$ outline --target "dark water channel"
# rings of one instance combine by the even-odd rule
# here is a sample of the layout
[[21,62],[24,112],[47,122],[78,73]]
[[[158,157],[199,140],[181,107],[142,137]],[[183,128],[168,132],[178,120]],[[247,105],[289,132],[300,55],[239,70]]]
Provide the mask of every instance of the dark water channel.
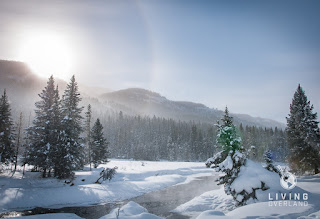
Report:
[[199,177],[189,183],[171,186],[161,190],[152,192],[121,202],[109,203],[89,206],[73,207],[65,207],[57,209],[49,208],[35,208],[30,210],[11,212],[0,214],[0,218],[16,216],[22,216],[52,213],[73,213],[83,218],[92,219],[97,219],[109,213],[112,209],[120,207],[130,201],[133,201],[146,208],[151,213],[169,219],[184,219],[189,217],[169,212],[184,203],[185,203],[207,191],[214,190],[219,188],[216,184],[217,175],[213,175],[211,176]]

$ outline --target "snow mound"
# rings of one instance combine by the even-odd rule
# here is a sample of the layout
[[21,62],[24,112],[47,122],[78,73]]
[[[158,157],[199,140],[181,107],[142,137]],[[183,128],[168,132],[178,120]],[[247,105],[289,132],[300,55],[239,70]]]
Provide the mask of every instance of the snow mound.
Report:
[[[256,200],[250,200],[247,204],[258,201],[260,202],[264,201],[268,201],[268,193],[274,193],[285,192],[285,190],[281,187],[280,182],[280,177],[277,173],[269,171],[262,167],[261,164],[252,161],[248,159],[245,165],[240,168],[240,171],[238,176],[231,185],[231,189],[238,194],[244,191],[248,194],[252,193],[255,189],[255,194]],[[238,195],[237,199],[241,199],[240,195]]]
[[231,195],[229,195],[225,194],[224,189],[221,185],[221,188],[217,190],[213,190],[208,192],[206,192],[199,196],[179,206],[175,209],[172,211],[181,214],[190,216],[194,218],[204,211],[217,211],[225,213],[230,211],[234,209],[235,208],[235,204]]
[[[238,219],[253,218],[257,219],[262,218],[260,219],[271,218],[282,218],[286,217],[291,218],[296,218],[293,216],[294,217],[289,217],[289,215],[298,214],[305,212],[311,209],[312,205],[296,208],[298,207],[293,207],[283,206],[273,207],[269,206],[268,202],[263,202],[259,203],[256,203],[240,207],[224,215],[219,215],[217,211],[206,211],[201,214],[196,218],[199,219],[207,219],[211,218],[228,219],[236,218]],[[308,216],[310,216],[311,217],[301,217],[301,219],[307,219],[312,218],[312,216],[317,216],[318,212]]]
[[[234,210],[226,214],[226,215],[231,217],[234,218],[246,218],[250,217],[255,218],[279,218],[290,215],[291,214],[296,214],[305,212],[311,209],[312,205],[305,206],[299,207],[277,206],[278,207],[271,206],[270,207],[268,202],[260,202],[262,203],[257,203],[241,207]],[[293,201],[287,201],[291,203],[292,202],[293,204]]]
[[206,211],[200,214],[197,218],[198,219],[211,219],[213,218],[218,219],[222,218],[223,219],[229,219],[229,218],[231,219],[231,217],[224,216],[226,215],[223,212],[211,210],[207,210],[209,211]]
[[315,212],[307,216],[301,216],[296,219],[309,219],[320,218],[320,211],[316,211],[318,212]]
[[119,218],[124,219],[161,219],[161,217],[148,213],[147,209],[132,201],[130,201],[125,205],[120,208],[121,209],[116,209],[112,210],[109,214],[102,217],[99,219],[115,219]]
[[27,216],[20,217],[16,217],[16,218],[31,219],[58,219],[56,218],[63,219],[80,219],[82,218],[74,214],[70,213],[51,213],[49,214],[43,214]]

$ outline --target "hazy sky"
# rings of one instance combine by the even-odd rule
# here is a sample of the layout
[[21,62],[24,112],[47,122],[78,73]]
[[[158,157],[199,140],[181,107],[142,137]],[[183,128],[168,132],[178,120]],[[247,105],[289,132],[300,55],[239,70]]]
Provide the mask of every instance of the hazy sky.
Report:
[[72,66],[69,74],[75,74],[79,82],[94,86],[108,87],[115,90],[131,87],[141,87],[158,92],[172,100],[185,100],[203,103],[210,107],[223,109],[227,104],[231,112],[242,113],[274,119],[284,122],[295,90],[300,82],[319,115],[320,108],[320,1],[315,0],[299,1],[290,0],[286,1],[259,0],[245,1],[190,1],[186,0],[106,1],[3,1],[0,4],[0,59],[18,59],[26,37],[36,33],[49,32],[63,38],[72,54]]

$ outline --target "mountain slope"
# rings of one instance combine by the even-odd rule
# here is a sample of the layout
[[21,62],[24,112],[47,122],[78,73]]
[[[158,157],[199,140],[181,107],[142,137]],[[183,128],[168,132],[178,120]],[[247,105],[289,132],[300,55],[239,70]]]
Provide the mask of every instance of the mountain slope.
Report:
[[28,115],[34,107],[34,102],[37,100],[38,96],[37,94],[42,90],[45,84],[45,80],[44,80],[32,73],[32,72],[26,64],[22,62],[0,60],[0,91],[2,95],[4,89],[6,89],[9,99],[11,103],[12,113],[13,116],[17,116],[20,112],[24,112]]
[[[185,121],[208,122],[213,124],[222,117],[224,111],[209,108],[202,104],[184,101],[171,101],[157,93],[143,89],[137,88],[132,88],[111,92],[105,88],[88,87],[80,84],[79,87],[81,95],[83,99],[82,103],[84,106],[90,103],[94,109],[100,113],[118,113],[121,109],[125,114],[134,115],[140,115],[155,116]],[[6,89],[12,105],[12,112],[14,117],[18,115],[21,111],[26,115],[35,111],[34,103],[39,100],[38,95],[46,85],[47,79],[36,76],[28,67],[25,63],[13,61],[0,60],[0,92]],[[253,125],[264,127],[273,127],[277,126],[283,128],[284,124],[272,120],[252,117],[248,115],[234,114],[234,120],[236,124]],[[59,85],[60,95],[62,95],[67,83],[57,78],[55,83]]]
[[[147,90],[139,88],[131,88],[103,94],[100,98],[107,103],[115,103],[131,109],[137,114],[152,116],[155,115],[160,117],[171,118],[178,120],[189,121],[214,123],[222,117],[223,111],[210,108],[202,104],[183,101],[171,101],[157,93]],[[260,118],[242,114],[232,114],[235,124],[252,125],[264,127],[279,127],[284,128],[284,124],[278,122],[273,120]]]

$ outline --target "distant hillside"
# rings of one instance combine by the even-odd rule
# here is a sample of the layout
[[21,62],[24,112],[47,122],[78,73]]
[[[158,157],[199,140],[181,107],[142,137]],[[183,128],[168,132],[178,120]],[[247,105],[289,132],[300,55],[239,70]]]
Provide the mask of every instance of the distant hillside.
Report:
[[[47,81],[47,78],[43,78],[36,75],[31,71],[27,64],[20,62],[16,61],[0,60],[0,92],[2,93],[5,88],[6,90],[10,101],[12,105],[13,116],[18,115],[21,111],[26,114],[33,113],[35,107],[34,106],[35,102],[39,100],[38,94],[41,92],[46,85]],[[93,96],[98,96],[106,92],[110,92],[110,89],[104,88],[91,87],[83,85],[79,85],[80,91],[84,99]],[[56,78],[55,80],[57,85],[59,85],[60,95],[62,95],[67,83],[66,81]]]
[[8,96],[12,106],[12,112],[13,116],[17,116],[21,111],[28,115],[33,109],[34,103],[38,99],[38,94],[43,88],[43,84],[44,86],[46,81],[33,74],[29,68],[25,63],[21,62],[0,60],[0,91],[2,95],[4,89],[6,89]]
[[[121,109],[125,114],[134,115],[143,115],[163,117],[186,121],[205,122],[214,123],[222,117],[224,111],[209,108],[202,104],[183,101],[171,101],[157,93],[143,89],[137,88],[132,88],[111,92],[106,88],[89,87],[81,84],[79,86],[81,94],[83,98],[82,105],[92,104],[94,110],[100,113],[118,113]],[[17,116],[21,111],[26,114],[33,113],[34,109],[34,103],[39,99],[38,95],[43,89],[47,82],[47,78],[42,78],[34,74],[25,63],[13,61],[0,60],[0,92],[6,89],[11,102],[14,116]],[[248,115],[234,114],[234,120],[236,124],[253,125],[264,127],[273,127],[277,126],[283,128],[284,124],[272,120],[252,117]],[[60,92],[60,96],[68,83],[57,78],[56,82],[59,86]]]
[[[202,104],[182,101],[171,101],[157,93],[147,90],[139,88],[128,88],[130,89],[121,90],[104,94],[100,98],[107,103],[115,103],[123,106],[123,109],[128,108],[137,114],[152,116],[154,115],[167,118],[172,118],[177,120],[214,123],[222,117],[223,111],[210,108]],[[284,124],[278,122],[273,120],[260,118],[242,114],[231,114],[234,118],[235,123],[239,125],[241,123],[252,126],[253,125],[264,127],[279,127],[283,128]]]

